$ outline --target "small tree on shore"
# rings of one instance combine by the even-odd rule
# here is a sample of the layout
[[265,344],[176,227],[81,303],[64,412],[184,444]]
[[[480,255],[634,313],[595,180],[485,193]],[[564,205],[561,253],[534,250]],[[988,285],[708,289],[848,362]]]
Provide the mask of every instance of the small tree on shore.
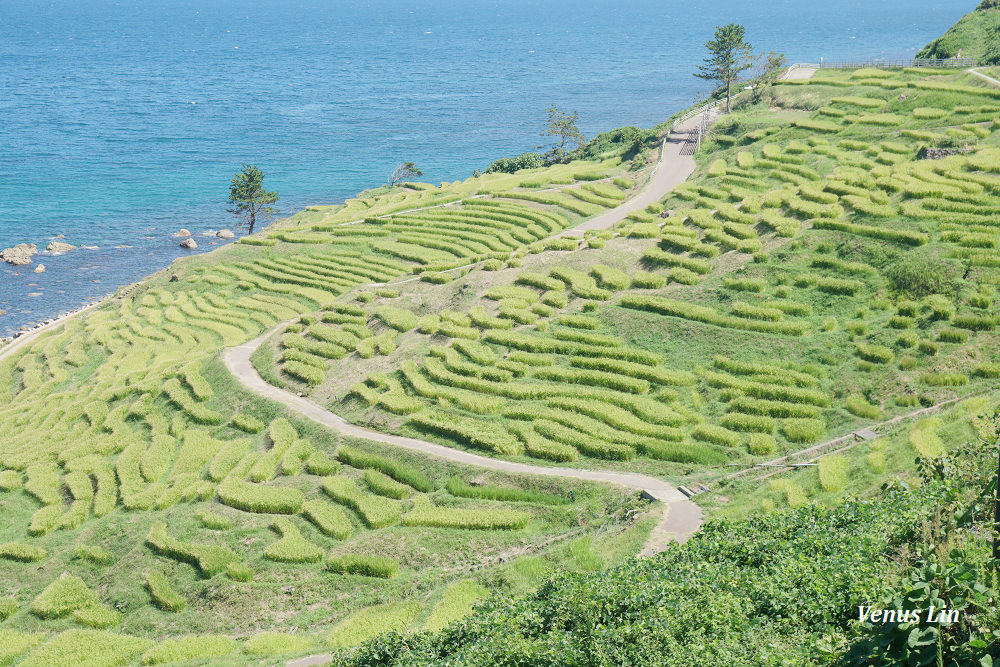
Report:
[[578,116],[576,112],[566,113],[554,106],[547,109],[548,117],[542,136],[552,136],[558,138],[558,143],[544,155],[545,163],[552,164],[564,161],[569,151],[567,147],[571,144],[576,148],[586,142],[586,138],[580,131],[577,124]]
[[244,164],[234,176],[230,184],[229,199],[235,206],[228,211],[242,219],[242,223],[248,227],[248,233],[253,235],[256,223],[265,221],[277,213],[278,209],[270,206],[278,201],[279,197],[277,193],[264,190],[263,181],[265,175],[256,165]]
[[755,103],[759,101],[764,91],[775,83],[782,72],[788,66],[785,55],[771,51],[766,54],[760,53],[753,57],[749,82],[752,98]]
[[731,110],[731,85],[737,82],[741,73],[751,67],[750,56],[752,47],[745,39],[745,28],[741,25],[731,23],[716,28],[714,40],[707,41],[705,45],[709,52],[703,64],[698,66],[696,77],[717,82],[720,86],[726,88],[727,112]]
[[414,162],[406,162],[397,166],[388,179],[388,185],[391,187],[406,179],[422,176],[423,172],[417,166]]

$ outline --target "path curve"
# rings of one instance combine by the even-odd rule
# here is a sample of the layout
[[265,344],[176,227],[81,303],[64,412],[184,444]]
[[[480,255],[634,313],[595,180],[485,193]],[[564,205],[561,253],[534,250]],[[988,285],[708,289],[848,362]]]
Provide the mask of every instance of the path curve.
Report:
[[635,473],[551,467],[495,459],[422,440],[375,431],[349,423],[342,418],[308,399],[267,383],[257,372],[249,359],[254,351],[272,335],[287,324],[283,323],[257,338],[239,346],[223,349],[222,359],[227,368],[243,386],[259,395],[282,404],[304,416],[344,435],[372,440],[455,462],[505,472],[567,478],[615,484],[640,491],[665,505],[663,517],[650,536],[643,548],[642,555],[650,555],[663,551],[672,540],[682,543],[699,528],[702,517],[701,509],[669,483],[649,475]]
[[601,230],[614,226],[631,213],[643,210],[649,205],[658,201],[687,179],[694,170],[696,165],[693,155],[684,153],[683,149],[691,142],[695,140],[704,115],[708,115],[708,120],[710,124],[716,112],[711,108],[686,120],[671,131],[664,142],[658,162],[650,179],[637,195],[618,206],[565,231],[559,235],[564,236],[582,237],[586,231]]
[[965,71],[987,81],[996,86],[1000,87],[1000,80],[997,79],[984,74],[980,72],[975,68],[972,68]]

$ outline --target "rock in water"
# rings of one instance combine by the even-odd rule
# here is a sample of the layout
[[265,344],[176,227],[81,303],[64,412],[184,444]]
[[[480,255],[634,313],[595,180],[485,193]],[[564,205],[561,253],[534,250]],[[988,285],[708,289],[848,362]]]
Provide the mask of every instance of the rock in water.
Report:
[[43,273],[47,270],[44,264],[38,264],[34,270],[32,271],[37,274],[39,273]]
[[68,243],[57,241],[53,241],[46,247],[46,251],[56,253],[63,253],[71,251],[77,247]]
[[0,258],[10,264],[15,265],[26,265],[31,263],[31,258],[38,252],[36,245],[23,243],[0,251]]
[[182,228],[175,233],[174,236],[180,238],[184,238],[189,237],[193,234],[189,230]]
[[216,236],[221,239],[231,239],[235,237],[235,235],[232,231],[228,230],[221,230],[217,232]]
[[198,246],[195,240],[191,238],[188,238],[180,243],[180,247],[191,250],[196,249]]

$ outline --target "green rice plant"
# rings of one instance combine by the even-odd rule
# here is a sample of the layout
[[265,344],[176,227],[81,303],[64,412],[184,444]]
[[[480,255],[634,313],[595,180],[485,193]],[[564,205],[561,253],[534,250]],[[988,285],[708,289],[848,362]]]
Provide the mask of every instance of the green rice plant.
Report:
[[478,509],[435,506],[426,496],[418,496],[414,502],[414,508],[402,516],[401,523],[405,526],[418,526],[475,530],[517,530],[525,527],[531,518],[530,514],[522,511],[502,509]]
[[807,324],[797,322],[760,322],[721,314],[711,308],[677,300],[641,295],[625,295],[619,303],[621,307],[651,312],[666,316],[671,316],[723,327],[766,333],[797,336],[807,333]]
[[968,331],[964,331],[959,329],[946,328],[941,330],[938,334],[937,340],[948,343],[963,343],[967,342],[969,335]]
[[234,427],[247,433],[254,434],[261,432],[265,428],[265,424],[258,419],[250,415],[243,413],[238,413],[232,417],[231,423]]
[[975,367],[973,371],[973,376],[991,379],[995,379],[1000,378],[1000,364],[994,363],[982,363]]
[[7,665],[13,664],[17,658],[21,656],[34,647],[42,643],[48,636],[44,633],[31,633],[8,629],[0,629],[0,664]]
[[220,502],[234,508],[253,513],[286,514],[295,514],[300,511],[304,498],[302,492],[297,489],[250,483],[229,477],[224,480],[216,489]]
[[164,640],[142,654],[141,665],[154,665],[186,661],[198,661],[224,657],[236,653],[238,649],[238,645],[235,639],[227,636],[217,635],[197,635]]
[[156,643],[152,640],[96,630],[71,629],[62,632],[32,650],[28,656],[18,664],[30,667],[49,667],[53,665],[72,665],[94,667],[98,665],[121,665],[130,664],[151,646]]
[[562,496],[533,490],[506,487],[482,485],[474,486],[467,484],[459,477],[452,477],[446,483],[446,488],[451,495],[458,497],[510,502],[523,502],[547,504],[564,504],[569,501]]
[[14,491],[20,489],[23,485],[22,477],[17,471],[11,470],[0,471],[0,491],[7,492]]
[[855,295],[863,289],[865,285],[860,281],[849,279],[842,279],[823,276],[816,276],[814,284],[815,288],[826,293],[837,295],[847,295],[851,296]]
[[918,246],[927,243],[928,239],[926,233],[864,225],[835,220],[813,220],[814,229],[828,229],[900,243],[911,246]]
[[434,484],[421,471],[390,458],[366,452],[362,450],[341,444],[337,451],[337,458],[346,464],[355,468],[376,470],[401,483],[425,493],[435,490]]
[[930,107],[919,107],[912,110],[912,112],[915,118],[922,119],[938,119],[949,115],[949,110]]
[[635,453],[633,448],[623,444],[603,440],[556,422],[545,419],[536,419],[533,423],[534,430],[549,440],[564,444],[592,457],[611,460],[631,460]]
[[275,632],[263,632],[250,637],[242,643],[242,651],[250,656],[261,657],[269,657],[304,652],[315,646],[315,640],[309,635],[290,634]]
[[264,557],[273,561],[291,563],[319,562],[323,557],[323,550],[310,542],[303,536],[297,526],[285,517],[276,518],[270,527],[281,535],[279,540],[267,546],[264,550]]
[[828,492],[839,492],[846,486],[847,480],[847,473],[849,466],[849,459],[841,455],[827,455],[818,459],[818,471],[820,483],[823,489]]
[[[19,604],[16,598],[9,597],[0,598],[0,621],[3,621],[15,614],[19,608]],[[2,642],[0,642],[0,646],[4,646]]]
[[716,159],[711,164],[707,172],[708,176],[719,177],[726,175],[726,161],[723,159]]
[[375,309],[374,314],[375,317],[382,320],[386,325],[400,332],[404,332],[416,328],[418,321],[418,316],[408,310],[401,308],[389,306],[383,306]]
[[522,452],[522,446],[510,433],[499,427],[482,421],[444,413],[424,411],[410,417],[408,423],[421,430],[444,435],[470,447],[489,450],[499,454],[516,454]]
[[312,386],[316,386],[323,383],[327,374],[321,369],[309,364],[291,360],[283,356],[284,361],[281,366],[281,370],[286,374],[291,377]]
[[216,425],[224,422],[224,417],[217,412],[201,405],[194,401],[176,378],[172,378],[163,383],[163,391],[174,404],[191,418],[195,423],[209,425]]
[[252,440],[244,438],[226,442],[209,463],[208,470],[208,477],[214,481],[221,481],[235,471],[241,462],[243,462],[254,447]]
[[415,622],[423,607],[420,602],[398,602],[368,608],[356,613],[334,626],[327,638],[328,647],[336,649],[357,645],[379,635],[392,632],[403,633]]
[[881,364],[890,363],[894,357],[892,350],[884,346],[873,344],[858,344],[856,347],[856,353],[863,359],[868,362]]
[[670,269],[669,274],[670,279],[675,282],[686,285],[695,285],[699,283],[701,279],[700,275],[683,267],[677,266]]
[[702,423],[695,425],[692,431],[692,435],[695,439],[729,447],[736,447],[740,445],[741,439],[739,434],[724,427],[717,425]]
[[769,321],[780,321],[783,317],[784,313],[778,309],[752,305],[744,302],[733,302],[732,307],[733,314],[739,317]]
[[343,358],[347,354],[347,350],[341,346],[326,342],[321,342],[307,339],[298,334],[284,334],[281,338],[280,342],[283,347],[298,349],[317,356],[334,360]]
[[389,579],[394,577],[398,572],[399,566],[398,562],[386,557],[355,554],[348,554],[341,556],[333,556],[327,559],[325,565],[328,570],[343,574],[352,574],[376,578]]
[[346,513],[340,507],[321,500],[307,500],[303,505],[302,514],[313,523],[326,535],[342,540],[348,538],[354,530]]
[[738,291],[753,292],[758,293],[764,290],[766,286],[766,282],[760,279],[748,278],[725,278],[723,283],[726,288]]
[[0,545],[0,559],[3,559],[22,562],[33,562],[41,560],[47,555],[46,549],[38,546],[26,544],[18,542],[7,542]]
[[422,630],[428,632],[436,632],[442,630],[451,623],[469,615],[475,603],[487,597],[489,591],[472,579],[464,579],[449,585],[445,590],[440,601],[435,605]]
[[340,477],[329,477],[324,480],[323,487],[324,492],[334,500],[355,510],[369,528],[380,528],[397,523],[402,512],[402,507],[399,502],[362,491],[354,480]]
[[401,500],[409,497],[411,493],[410,489],[406,484],[401,484],[384,474],[376,470],[366,470],[363,475],[363,480],[371,492],[378,495]]
[[772,454],[776,449],[777,444],[775,438],[770,435],[762,433],[751,433],[748,438],[748,449],[749,453],[756,456]]
[[109,551],[98,546],[81,544],[76,547],[74,551],[74,558],[87,561],[99,565],[111,565],[114,561],[114,557]]
[[154,604],[165,611],[174,612],[181,612],[186,606],[186,599],[174,590],[162,572],[153,570],[147,573],[145,577],[144,584]]
[[632,277],[632,287],[643,289],[660,289],[666,286],[666,278],[662,275],[640,270],[635,273]]
[[100,604],[96,595],[79,576],[67,574],[51,582],[32,602],[30,608],[35,615],[43,619],[49,619],[62,617],[82,608]]
[[[571,357],[569,361],[571,366],[578,368],[603,371],[644,381],[664,385],[687,386],[693,385],[696,380],[694,375],[686,371],[675,371],[661,367],[609,358]],[[611,388],[625,391],[620,385]],[[595,384],[595,382],[582,382],[582,384]],[[536,377],[546,377],[537,373]]]
[[232,529],[233,523],[226,517],[210,510],[202,509],[197,512],[196,515],[202,525],[206,528],[219,531]]
[[775,428],[775,424],[773,419],[767,416],[753,415],[737,412],[730,412],[719,419],[719,425],[732,431],[762,433],[770,434],[774,432]]
[[918,339],[916,334],[912,332],[903,332],[896,338],[896,344],[905,348],[914,348],[918,343]]
[[226,569],[229,563],[238,559],[235,553],[227,548],[211,545],[187,543],[173,538],[167,533],[166,524],[161,521],[157,521],[151,527],[146,539],[146,544],[155,552],[182,562],[186,562],[196,566],[204,577],[212,577]]
[[[837,132],[841,130],[842,126],[835,122],[819,119],[797,119],[792,121],[793,126],[812,131],[825,132]],[[827,108],[827,112],[835,111],[835,110]],[[819,112],[823,112],[822,108]]]
[[938,345],[931,341],[924,340],[918,342],[918,351],[926,355],[931,356],[936,354],[938,350]]
[[46,505],[39,509],[32,515],[28,529],[28,534],[34,536],[43,535],[58,528],[65,510],[64,505]]
[[903,316],[896,315],[898,316],[891,316],[887,323],[890,328],[897,329],[905,329],[913,327],[915,323],[915,318]]
[[909,435],[909,441],[921,456],[930,459],[937,458],[945,453],[945,445],[936,431],[943,425],[940,417],[931,417],[917,421],[912,428]]
[[825,434],[826,428],[825,424],[821,419],[805,418],[787,418],[782,421],[781,426],[781,431],[790,442],[797,443],[809,443],[817,441]]
[[795,237],[800,232],[800,222],[796,219],[782,216],[777,210],[766,210],[762,212],[760,219],[765,225],[775,230],[778,236],[789,238]]
[[58,470],[53,463],[39,463],[28,466],[26,470],[27,481],[24,485],[24,490],[44,505],[54,505],[63,503],[60,491],[61,483]]
[[809,316],[813,314],[813,308],[808,304],[789,300],[775,299],[771,299],[761,303],[761,306],[768,309],[774,309],[779,311],[783,314],[801,316]]
[[624,290],[629,288],[632,282],[630,277],[621,270],[603,265],[598,264],[591,267],[591,273],[596,279],[599,286],[611,290]]
[[562,281],[568,285],[570,290],[574,295],[584,299],[607,300],[612,295],[609,291],[599,288],[594,278],[587,274],[581,271],[564,267],[555,267],[550,272],[551,276]]
[[233,581],[242,582],[250,582],[253,578],[253,573],[251,569],[243,563],[238,561],[230,561],[226,567],[226,573]]
[[618,391],[641,394],[647,393],[650,385],[648,381],[640,379],[602,371],[559,367],[544,367],[534,371],[533,376],[540,379],[571,384],[604,387]]
[[681,267],[702,275],[709,273],[711,270],[711,264],[704,260],[677,255],[654,247],[646,250],[642,256],[643,261],[656,265],[661,265],[675,267]]
[[856,416],[871,419],[876,419],[880,418],[882,413],[879,407],[871,404],[863,397],[856,394],[849,395],[845,402],[848,411]]
[[991,331],[996,328],[997,322],[997,317],[989,315],[956,315],[952,320],[952,324],[959,329],[966,329],[972,331]]
[[765,415],[773,417],[803,417],[814,418],[820,416],[820,410],[816,406],[785,402],[751,398],[747,396],[738,396],[730,402],[729,409],[733,411],[756,415]]
[[958,373],[929,373],[921,376],[920,381],[924,384],[931,386],[942,386],[946,387],[963,386],[968,383],[968,376]]

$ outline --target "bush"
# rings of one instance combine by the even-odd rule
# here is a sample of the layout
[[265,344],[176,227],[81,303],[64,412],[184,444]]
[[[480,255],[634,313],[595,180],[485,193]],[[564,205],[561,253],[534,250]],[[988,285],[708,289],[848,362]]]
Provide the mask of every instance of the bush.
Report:
[[512,174],[518,171],[523,170],[540,168],[545,166],[542,156],[536,153],[526,152],[516,157],[510,158],[501,158],[491,163],[486,169],[484,173],[508,173]]
[[163,610],[173,612],[178,612],[184,609],[186,605],[186,600],[179,594],[175,592],[164,575],[158,571],[152,571],[146,574],[144,584],[148,591],[154,603]]
[[790,442],[799,443],[809,443],[817,441],[825,434],[826,426],[822,420],[809,418],[790,418],[784,420],[781,425],[781,431]]

